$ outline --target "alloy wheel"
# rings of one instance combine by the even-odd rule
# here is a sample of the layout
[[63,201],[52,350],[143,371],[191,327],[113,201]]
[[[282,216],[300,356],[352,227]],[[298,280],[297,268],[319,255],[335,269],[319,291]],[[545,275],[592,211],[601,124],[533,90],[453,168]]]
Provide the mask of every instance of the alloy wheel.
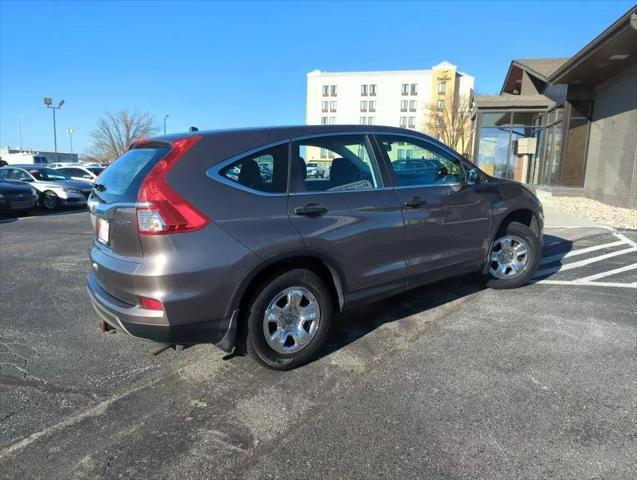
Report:
[[278,353],[285,354],[295,353],[306,347],[312,340],[317,332],[321,317],[320,307],[316,298],[307,288],[296,286],[284,289],[275,296],[266,309],[263,321],[263,331],[267,344]]
[[527,242],[520,237],[513,235],[508,235],[499,238],[494,241],[490,250],[489,263],[489,271],[492,276],[499,279],[513,279],[523,274],[527,269],[529,264],[530,248]]

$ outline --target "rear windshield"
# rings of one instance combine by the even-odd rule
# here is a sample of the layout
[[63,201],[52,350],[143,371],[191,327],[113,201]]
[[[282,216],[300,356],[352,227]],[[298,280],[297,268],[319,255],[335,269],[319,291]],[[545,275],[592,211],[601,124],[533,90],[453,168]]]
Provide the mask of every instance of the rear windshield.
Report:
[[141,148],[128,151],[102,172],[97,181],[95,194],[106,203],[110,203],[116,201],[127,201],[132,202],[136,201],[138,189],[143,179],[159,160],[165,156],[169,149],[167,148]]

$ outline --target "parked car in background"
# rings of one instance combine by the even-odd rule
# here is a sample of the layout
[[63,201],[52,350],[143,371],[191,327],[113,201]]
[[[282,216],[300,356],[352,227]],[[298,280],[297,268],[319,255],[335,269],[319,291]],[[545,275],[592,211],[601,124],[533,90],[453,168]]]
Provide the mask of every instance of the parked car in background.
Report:
[[324,178],[325,176],[325,172],[324,168],[317,163],[313,162],[309,162],[311,163],[307,163],[307,178]]
[[37,190],[28,184],[18,181],[4,180],[0,179],[0,212],[15,211],[21,211],[33,208],[37,205],[38,199],[38,194]]
[[81,164],[69,164],[65,165],[51,167],[63,173],[70,178],[74,180],[82,180],[94,183],[98,177],[105,169],[105,167],[99,166],[88,166]]
[[17,152],[15,153],[4,153],[2,156],[2,160],[9,164],[31,164],[44,165],[48,163],[48,158],[38,153],[26,152]]
[[[161,136],[135,144],[100,176],[88,202],[95,235],[89,250],[91,269],[86,282],[98,318],[132,335],[170,344],[214,343],[228,351],[236,346],[269,368],[287,370],[314,358],[326,341],[333,314],[353,306],[385,297],[443,278],[474,271],[482,272],[491,288],[514,288],[526,284],[536,270],[542,255],[543,214],[541,204],[531,191],[516,182],[490,177],[436,139],[405,129],[375,126],[318,126],[248,129]],[[434,160],[437,174],[405,177],[391,167],[399,152],[408,149],[410,157]],[[328,178],[307,180],[307,157],[323,148],[332,159]],[[271,175],[264,176],[258,165],[271,165]]]
[[4,167],[0,168],[0,180],[9,180],[25,182],[29,184],[38,191],[39,200],[41,205],[48,210],[52,210],[62,206],[80,206],[85,205],[92,188],[92,184],[85,181],[72,180],[60,171],[43,166],[29,165],[9,165]]

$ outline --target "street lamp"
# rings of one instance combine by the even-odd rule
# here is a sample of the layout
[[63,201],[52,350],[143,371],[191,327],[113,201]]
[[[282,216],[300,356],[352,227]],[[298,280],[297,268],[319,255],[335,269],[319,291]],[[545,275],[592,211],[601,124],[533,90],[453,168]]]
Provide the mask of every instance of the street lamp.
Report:
[[61,108],[65,102],[62,99],[57,106],[53,106],[51,97],[44,97],[44,103],[47,108],[52,109],[53,115],[53,119],[54,141],[54,147],[55,151],[56,161],[58,161],[57,146],[56,126],[56,122],[55,111]]
[[163,132],[165,136],[166,134],[166,119],[171,115],[167,114],[166,114],[163,120]]
[[69,135],[70,141],[70,153],[73,154],[73,146],[72,139],[73,129],[71,128],[67,128],[66,131]]

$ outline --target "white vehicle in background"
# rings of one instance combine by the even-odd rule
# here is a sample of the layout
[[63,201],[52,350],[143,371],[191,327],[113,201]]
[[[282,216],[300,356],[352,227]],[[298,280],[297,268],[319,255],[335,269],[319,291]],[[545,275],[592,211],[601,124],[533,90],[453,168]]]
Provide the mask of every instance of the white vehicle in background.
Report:
[[73,180],[82,180],[94,183],[105,167],[95,164],[67,163],[56,163],[49,166],[61,172]]
[[48,158],[38,153],[26,152],[19,152],[17,153],[4,153],[1,159],[9,165],[16,164],[23,164],[46,165],[48,162]]

